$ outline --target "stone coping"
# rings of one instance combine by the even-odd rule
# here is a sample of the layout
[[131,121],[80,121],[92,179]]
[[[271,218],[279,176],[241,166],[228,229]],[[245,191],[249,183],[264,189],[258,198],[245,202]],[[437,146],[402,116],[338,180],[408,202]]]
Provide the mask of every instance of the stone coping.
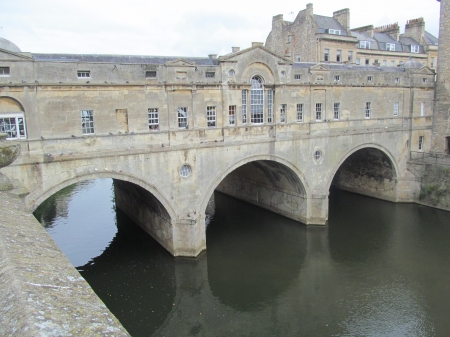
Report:
[[32,337],[39,336],[130,336],[115,317],[107,308],[60,250],[53,240],[32,214],[25,209],[22,199],[5,192],[0,192],[0,336],[11,336]]

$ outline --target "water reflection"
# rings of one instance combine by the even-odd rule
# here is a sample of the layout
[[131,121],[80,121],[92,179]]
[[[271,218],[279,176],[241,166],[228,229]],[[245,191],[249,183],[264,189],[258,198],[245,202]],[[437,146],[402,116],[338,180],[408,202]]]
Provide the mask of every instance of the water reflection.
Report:
[[[450,330],[447,314],[450,310],[450,230],[448,213],[414,205],[399,205],[339,191],[331,191],[329,227],[307,227],[259,208],[219,194],[215,194],[215,214],[207,229],[208,251],[195,259],[174,258],[118,210],[117,215],[117,227],[112,221],[112,227],[117,231],[101,255],[93,255],[91,261],[78,269],[100,297],[133,336],[426,336],[445,336]],[[67,209],[65,217],[72,218],[71,201],[67,207],[55,206],[58,210],[47,217],[60,218],[59,209]],[[50,233],[63,236],[67,227],[64,222],[61,227],[54,222]],[[88,249],[85,245],[79,245],[77,254]],[[65,196],[72,201],[76,188]],[[105,197],[101,193],[94,196],[97,201]],[[90,189],[92,185],[83,185],[84,193]],[[72,224],[81,228],[76,219]],[[97,228],[98,222],[88,225]]]

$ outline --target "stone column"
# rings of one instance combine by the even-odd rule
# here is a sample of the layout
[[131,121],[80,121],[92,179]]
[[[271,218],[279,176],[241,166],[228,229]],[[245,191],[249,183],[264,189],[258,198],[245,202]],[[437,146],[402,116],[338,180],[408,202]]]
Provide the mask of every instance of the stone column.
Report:
[[[7,134],[5,133],[0,133],[0,169],[10,164],[17,158],[20,153],[20,145],[14,142],[6,140]],[[13,186],[9,178],[1,173],[0,174],[0,191],[11,190]]]
[[200,254],[204,250],[206,250],[206,237],[205,218],[205,214],[195,213],[182,214],[184,215],[179,217],[173,225],[173,256],[195,257]]
[[307,216],[306,225],[326,225],[328,220],[328,213],[329,203],[328,194],[321,193],[319,194],[313,194],[307,198]]
[[437,77],[435,93],[435,104],[433,121],[432,140],[432,144],[431,148],[432,152],[440,152],[449,151],[448,144],[445,137],[450,137],[450,59],[448,58],[450,51],[450,5],[449,0],[440,0],[440,20],[439,41],[437,67]]

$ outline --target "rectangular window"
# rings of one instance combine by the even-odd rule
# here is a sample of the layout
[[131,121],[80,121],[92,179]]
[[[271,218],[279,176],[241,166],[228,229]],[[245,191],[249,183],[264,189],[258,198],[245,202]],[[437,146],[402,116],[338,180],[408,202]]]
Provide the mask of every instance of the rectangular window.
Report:
[[234,105],[230,106],[229,107],[229,125],[235,125],[236,108],[236,106]]
[[361,59],[360,58],[356,58],[356,64],[359,65],[361,64]]
[[365,59],[365,65],[370,65],[370,59]]
[[334,120],[339,120],[340,116],[340,103],[334,103]]
[[301,80],[301,74],[295,74],[294,77],[295,80]]
[[395,51],[395,44],[391,43],[386,43],[386,50],[391,51]]
[[324,52],[324,61],[326,62],[330,60],[329,55],[330,54],[330,50],[329,49],[325,49]]
[[336,62],[342,62],[342,52],[341,50],[337,50],[336,57]]
[[188,129],[188,114],[187,107],[179,107],[178,110],[178,128],[183,129]]
[[433,68],[435,67],[435,58],[433,57],[432,56],[431,61],[430,67]]
[[399,110],[399,102],[394,102],[394,116],[398,116]]
[[425,114],[425,102],[421,102],[421,109],[420,116],[424,116]]
[[353,61],[353,51],[348,51],[348,61],[351,62]]
[[287,43],[291,43],[292,41],[292,35],[288,35],[287,39]]
[[280,115],[280,121],[281,123],[285,123],[286,121],[286,115],[287,105],[285,104],[281,104]]
[[422,79],[423,83],[427,83],[427,78],[424,78]]
[[153,70],[151,71],[146,71],[145,74],[146,78],[156,78],[157,76],[157,72]]
[[335,75],[334,77],[334,81],[337,82],[341,81],[340,80],[340,75]]
[[419,45],[411,45],[411,52],[414,53],[419,53]]
[[371,102],[366,102],[365,114],[365,118],[369,119],[370,117],[371,119]]
[[367,76],[367,82],[372,82],[373,80],[373,76]]
[[24,118],[23,113],[13,113],[15,114],[0,115],[0,133],[7,133],[7,139],[25,139],[26,137],[25,122]]
[[78,78],[90,78],[90,71],[86,70],[78,70],[77,73]]
[[303,104],[297,104],[297,122],[303,122]]
[[207,77],[205,78],[215,78],[215,72],[206,72],[205,76]]
[[370,49],[370,47],[371,43],[368,41],[360,41],[359,47],[363,49]]
[[267,98],[268,116],[268,123],[272,123],[273,121],[273,90],[268,90],[267,94]]
[[379,64],[379,60],[377,59],[375,59],[374,62],[374,64],[378,65]]
[[338,35],[340,35],[341,31],[340,30],[330,29],[329,30],[329,34]]
[[296,54],[295,57],[295,62],[300,62],[300,54]]
[[10,68],[8,67],[0,67],[0,77],[9,77],[10,75]]
[[395,83],[400,83],[400,79],[399,78],[395,78]]
[[93,134],[94,132],[94,124],[93,111],[91,110],[82,110],[81,113],[81,120],[82,130],[82,134]]
[[321,121],[322,119],[322,103],[316,103],[316,121]]
[[159,129],[159,113],[157,108],[149,108],[148,111],[148,120],[149,130],[152,131],[158,131]]
[[382,66],[387,66],[387,62],[388,61],[384,60],[383,59]]
[[418,148],[419,150],[423,150],[424,138],[424,136],[419,136],[419,141]]
[[207,109],[207,126],[210,127],[215,127],[216,125],[216,107],[214,106],[208,106]]
[[242,123],[245,124],[247,123],[247,90],[242,90]]
[[394,67],[395,65],[395,60],[392,60],[391,62],[391,66]]

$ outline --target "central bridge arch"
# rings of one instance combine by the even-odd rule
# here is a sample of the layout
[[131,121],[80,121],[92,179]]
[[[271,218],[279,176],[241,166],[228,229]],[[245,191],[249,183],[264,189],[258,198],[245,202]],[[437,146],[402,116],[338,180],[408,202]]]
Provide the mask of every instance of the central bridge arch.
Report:
[[308,211],[307,203],[309,188],[301,171],[294,165],[281,157],[268,155],[257,155],[246,158],[235,163],[219,174],[207,188],[202,201],[199,207],[202,213],[205,213],[208,202],[215,190],[232,196],[285,216],[300,222],[307,223]]

